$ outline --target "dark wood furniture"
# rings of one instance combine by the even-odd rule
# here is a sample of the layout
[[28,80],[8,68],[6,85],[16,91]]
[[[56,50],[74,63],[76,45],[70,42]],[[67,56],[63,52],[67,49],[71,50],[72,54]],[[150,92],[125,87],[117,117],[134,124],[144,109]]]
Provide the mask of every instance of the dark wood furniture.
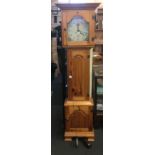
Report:
[[93,54],[93,90],[94,108],[94,128],[98,128],[103,126],[103,24],[102,26],[103,20],[103,9],[104,8],[100,7],[96,10],[96,21],[95,38],[95,46]]
[[102,66],[99,66],[101,67],[97,69],[99,70],[95,70],[94,68],[93,75],[93,91],[94,107],[94,128],[104,127],[103,126],[103,81]]

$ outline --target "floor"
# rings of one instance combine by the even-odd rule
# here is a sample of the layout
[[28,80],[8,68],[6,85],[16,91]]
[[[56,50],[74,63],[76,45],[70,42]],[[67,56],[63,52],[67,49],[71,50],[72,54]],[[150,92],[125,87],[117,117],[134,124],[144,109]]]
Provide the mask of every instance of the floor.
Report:
[[72,155],[102,155],[103,153],[103,131],[104,130],[100,129],[95,130],[95,134],[96,138],[95,142],[93,142],[92,147],[88,149],[84,144],[82,139],[80,140],[79,141],[79,147],[77,148],[76,149],[73,142],[65,142],[63,139],[64,130],[63,119],[63,93],[61,75],[60,75],[52,81],[52,89],[51,108],[51,126],[52,124],[51,133],[51,145],[52,143],[51,150],[51,154],[54,155],[65,155],[63,154]]

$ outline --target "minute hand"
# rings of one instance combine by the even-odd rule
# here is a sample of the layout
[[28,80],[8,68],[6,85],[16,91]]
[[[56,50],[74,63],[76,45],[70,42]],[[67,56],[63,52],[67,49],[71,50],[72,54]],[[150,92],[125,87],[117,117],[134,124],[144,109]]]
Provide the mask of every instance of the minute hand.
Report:
[[79,29],[80,34],[84,35],[84,33],[82,33]]

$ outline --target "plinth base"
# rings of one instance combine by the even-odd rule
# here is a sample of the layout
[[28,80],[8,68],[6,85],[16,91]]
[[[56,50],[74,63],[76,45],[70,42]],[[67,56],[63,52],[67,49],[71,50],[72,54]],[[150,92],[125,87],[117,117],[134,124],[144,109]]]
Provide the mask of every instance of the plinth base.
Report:
[[88,140],[88,141],[92,142],[90,141],[95,141],[95,136],[94,131],[79,131],[81,132],[77,131],[66,131],[64,135],[64,140],[67,141],[72,141],[72,138],[76,137],[79,138],[87,138]]
[[88,142],[94,141],[95,140],[95,136],[93,128],[93,101],[91,97],[89,100],[78,101],[80,100],[75,101],[66,99],[64,106],[65,110],[65,127],[64,140],[67,141],[72,141],[72,138],[86,138]]

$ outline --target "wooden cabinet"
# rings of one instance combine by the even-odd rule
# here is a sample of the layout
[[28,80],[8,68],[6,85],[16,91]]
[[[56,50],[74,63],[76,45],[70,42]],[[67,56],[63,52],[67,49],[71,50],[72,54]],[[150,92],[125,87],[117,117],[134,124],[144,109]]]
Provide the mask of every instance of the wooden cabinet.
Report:
[[88,49],[82,49],[78,48],[80,49],[68,49],[67,55],[68,61],[67,59],[68,69],[68,98],[71,100],[87,100],[89,97],[89,61],[90,61],[89,57],[89,53]]
[[94,107],[94,127],[97,128],[102,127],[103,125],[103,82],[102,67],[99,71],[95,70],[93,72],[93,91]]
[[96,22],[95,37],[95,45],[93,57],[94,58],[93,61],[93,65],[102,65],[103,63],[103,24],[102,26],[103,20],[103,8],[98,8],[96,14]]
[[103,8],[98,8],[96,14],[96,20],[95,41],[95,46],[93,54],[93,89],[94,108],[94,127],[97,128],[102,127],[103,123],[103,29],[102,25],[103,19]]

